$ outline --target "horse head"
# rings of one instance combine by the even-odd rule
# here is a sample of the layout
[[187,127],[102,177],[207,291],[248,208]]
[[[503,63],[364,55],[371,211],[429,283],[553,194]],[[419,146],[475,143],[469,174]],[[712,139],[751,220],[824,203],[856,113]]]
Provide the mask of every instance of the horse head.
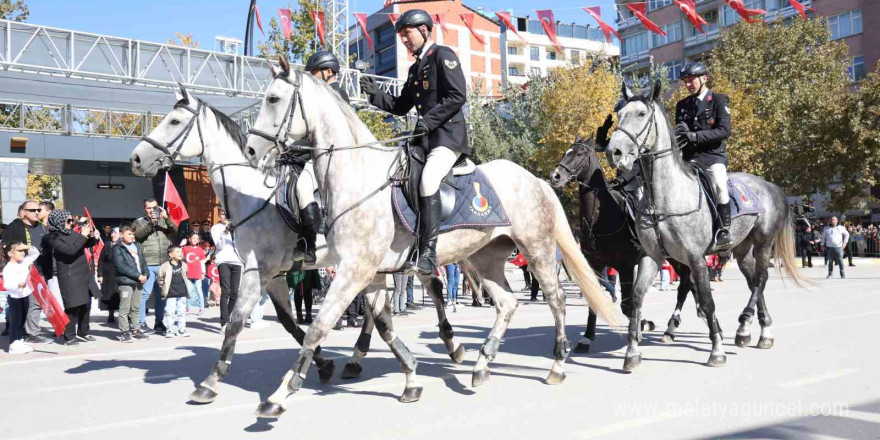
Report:
[[559,188],[564,187],[576,179],[579,181],[586,181],[595,170],[600,168],[598,161],[598,157],[595,152],[599,147],[595,144],[592,136],[588,139],[583,139],[578,135],[571,147],[567,150],[550,177],[550,182],[554,187]]
[[159,170],[170,168],[178,158],[186,159],[202,155],[204,142],[199,125],[200,114],[205,105],[186,90],[184,86],[179,84],[179,89],[174,89],[177,101],[173,108],[149,134],[141,138],[141,142],[137,145],[130,156],[130,163],[133,174],[140,176],[149,177],[155,176]]
[[651,94],[643,95],[635,95],[624,82],[622,87],[622,91],[625,103],[618,113],[619,123],[617,128],[611,137],[606,153],[609,164],[616,168],[626,171],[631,170],[638,158],[643,155],[657,149],[661,138],[658,132],[661,125],[665,127],[667,122],[659,120],[663,117],[661,105],[658,101],[661,93],[661,81],[656,81]]

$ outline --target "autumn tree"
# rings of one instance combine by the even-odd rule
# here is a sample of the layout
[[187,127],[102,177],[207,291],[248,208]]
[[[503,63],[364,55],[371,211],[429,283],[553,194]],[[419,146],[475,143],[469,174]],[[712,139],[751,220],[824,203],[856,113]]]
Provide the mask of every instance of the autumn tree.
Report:
[[61,176],[57,175],[42,175],[28,174],[28,178],[26,190],[26,197],[28,200],[45,201],[49,201],[53,200],[53,191],[60,189],[61,183]]
[[315,33],[315,23],[311,16],[310,11],[319,11],[324,9],[318,0],[297,0],[297,8],[293,10],[288,2],[287,8],[291,10],[291,30],[289,39],[285,39],[278,17],[271,18],[269,25],[270,29],[268,34],[267,41],[258,44],[258,50],[261,57],[268,59],[275,59],[279,54],[286,56],[293,63],[303,63],[312,54],[319,49],[320,44]]
[[29,15],[29,8],[24,0],[0,0],[0,18],[13,21],[21,22],[26,21]]
[[179,32],[175,32],[175,36],[167,41],[167,45],[168,44],[185,47],[194,48],[199,48],[199,43],[193,39],[193,37],[191,33],[184,34]]

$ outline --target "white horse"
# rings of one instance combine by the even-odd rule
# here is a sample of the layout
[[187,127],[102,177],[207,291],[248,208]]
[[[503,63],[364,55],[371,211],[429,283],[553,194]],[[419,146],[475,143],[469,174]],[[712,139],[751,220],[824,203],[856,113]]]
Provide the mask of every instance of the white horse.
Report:
[[[306,139],[311,147],[321,195],[326,202],[328,221],[327,239],[330,257],[337,265],[337,276],[314,323],[307,331],[305,342],[293,367],[284,377],[280,388],[256,409],[259,417],[277,417],[286,410],[285,399],[301,387],[315,349],[357,293],[364,289],[378,330],[398,360],[406,376],[406,387],[400,400],[410,403],[419,399],[422,389],[416,378],[416,359],[394,332],[389,312],[382,299],[384,278],[375,278],[376,272],[396,271],[403,267],[416,238],[405,229],[392,210],[390,182],[399,169],[401,148],[382,147],[357,116],[329,87],[300,72],[292,71],[286,60],[280,59],[282,70],[270,85],[245,149],[245,155],[254,164],[267,165],[282,149],[293,148],[292,141]],[[554,362],[546,383],[559,384],[565,379],[564,363],[571,346],[565,335],[565,295],[559,285],[555,270],[557,245],[561,249],[566,265],[574,275],[590,306],[606,321],[617,323],[614,306],[602,292],[591,269],[579,251],[560,203],[550,186],[514,163],[494,160],[479,167],[492,183],[507,212],[512,213],[510,226],[461,229],[441,234],[436,248],[440,265],[467,258],[484,280],[483,285],[494,298],[498,314],[494,325],[480,352],[473,374],[473,385],[478,386],[489,377],[488,364],[494,357],[518,303],[503,273],[506,258],[515,246],[523,252],[546,295],[556,323]]]

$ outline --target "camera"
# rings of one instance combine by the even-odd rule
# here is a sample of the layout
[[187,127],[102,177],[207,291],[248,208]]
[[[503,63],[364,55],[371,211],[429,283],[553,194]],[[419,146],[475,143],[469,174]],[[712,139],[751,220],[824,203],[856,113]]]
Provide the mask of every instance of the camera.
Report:
[[161,215],[161,210],[158,206],[154,206],[152,209],[152,215],[153,217],[158,219]]

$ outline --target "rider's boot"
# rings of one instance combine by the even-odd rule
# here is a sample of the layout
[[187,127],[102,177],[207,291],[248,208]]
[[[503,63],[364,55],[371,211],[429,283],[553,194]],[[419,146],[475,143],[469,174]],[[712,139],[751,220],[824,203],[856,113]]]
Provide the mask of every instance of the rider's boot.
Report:
[[412,261],[407,263],[406,271],[415,271],[420,274],[425,275],[432,275],[437,264],[436,257],[436,244],[442,212],[441,200],[439,190],[432,195],[427,197],[420,197],[420,222],[419,226],[420,236],[420,248],[418,261],[414,265]]
[[300,210],[300,215],[302,227],[302,235],[298,241],[293,256],[294,262],[302,260],[304,264],[312,264],[316,263],[316,241],[318,229],[321,222],[321,211],[316,202],[312,202],[304,208]]
[[716,234],[715,244],[716,250],[721,251],[730,249],[731,245],[730,228],[731,223],[730,204],[729,202],[725,204],[718,204],[717,207],[721,223],[721,227]]

